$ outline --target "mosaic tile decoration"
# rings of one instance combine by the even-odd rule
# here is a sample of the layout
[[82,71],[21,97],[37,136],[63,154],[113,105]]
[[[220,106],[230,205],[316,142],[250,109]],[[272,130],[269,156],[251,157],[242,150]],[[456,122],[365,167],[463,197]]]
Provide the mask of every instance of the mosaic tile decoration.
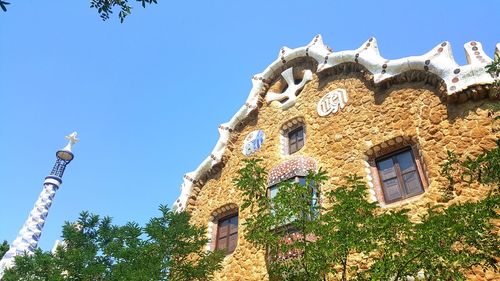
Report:
[[14,265],[15,257],[22,254],[33,255],[38,246],[38,242],[41,236],[45,222],[57,190],[62,183],[61,179],[64,173],[66,166],[73,160],[72,146],[80,140],[77,137],[77,132],[74,132],[65,137],[68,141],[67,145],[56,153],[57,159],[50,174],[45,179],[42,191],[29,215],[9,249],[0,260],[0,280],[2,279],[4,270],[10,268]]
[[0,262],[0,279],[3,274],[3,269],[9,268],[13,266],[15,256],[20,255],[25,253],[32,254],[37,247],[49,209],[52,204],[55,194],[59,187],[58,184],[50,181],[45,183],[43,189],[36,202],[25,223],[20,230],[18,235],[12,244],[10,248],[3,257]]
[[269,173],[268,186],[274,185],[282,181],[298,176],[307,176],[310,171],[316,171],[317,167],[316,161],[313,158],[301,156],[295,158],[279,164],[271,169]]
[[257,131],[250,132],[245,139],[243,145],[242,149],[242,153],[246,156],[248,156],[254,153],[259,150],[264,142],[265,138],[265,133],[261,130],[255,130]]
[[[309,57],[319,62],[317,73],[346,62],[352,62],[361,64],[373,74],[375,85],[408,70],[420,70],[430,72],[440,77],[446,85],[448,95],[453,95],[473,85],[491,84],[496,80],[484,70],[484,66],[493,60],[485,54],[480,43],[475,40],[464,44],[469,64],[461,66],[454,60],[449,42],[443,42],[425,54],[392,60],[385,59],[380,55],[376,39],[370,37],[359,49],[334,52],[324,44],[321,36],[317,34],[307,46],[292,49],[284,47],[280,50],[278,58],[261,73],[252,76],[252,88],[246,101],[238,111],[230,120],[219,127],[220,138],[209,156],[192,172],[187,173],[181,186],[181,193],[178,199],[173,203],[173,210],[181,211],[185,209],[187,201],[191,193],[195,181],[204,176],[212,167],[220,162],[227,146],[232,130],[256,108],[261,91],[282,71],[281,67],[291,60],[303,57]],[[496,44],[495,57],[500,56],[500,44]]]

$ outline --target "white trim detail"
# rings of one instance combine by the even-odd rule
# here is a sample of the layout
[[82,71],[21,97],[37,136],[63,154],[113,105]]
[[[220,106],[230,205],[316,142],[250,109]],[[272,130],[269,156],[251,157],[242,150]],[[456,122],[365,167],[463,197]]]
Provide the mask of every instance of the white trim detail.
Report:
[[[219,126],[220,137],[210,155],[193,171],[185,174],[181,189],[181,194],[171,207],[175,211],[183,211],[187,205],[194,183],[208,172],[210,168],[220,162],[227,146],[231,131],[256,108],[260,93],[265,87],[265,82],[274,79],[278,74],[278,70],[290,60],[301,57],[310,57],[318,63],[317,73],[346,62],[356,62],[360,64],[373,74],[375,85],[406,71],[417,70],[427,71],[440,77],[446,85],[447,95],[452,95],[474,85],[492,84],[495,80],[490,74],[485,71],[485,66],[493,60],[484,53],[481,43],[474,41],[464,44],[466,54],[470,59],[467,65],[459,66],[454,59],[449,42],[443,42],[425,54],[392,60],[385,59],[380,55],[376,39],[370,37],[359,49],[334,52],[323,43],[321,35],[316,35],[308,45],[294,49],[282,48],[277,59],[261,73],[253,76],[252,81],[252,88],[245,103],[228,122]],[[500,57],[500,44],[496,44],[496,55]]]
[[0,261],[0,279],[2,278],[4,270],[11,268],[14,264],[15,256],[24,254],[33,255],[38,244],[38,241],[42,233],[42,230],[51,205],[56,192],[59,186],[46,181],[42,190],[33,208],[23,226],[19,232],[18,235],[8,250]]
[[46,178],[44,182],[44,184],[52,184],[58,187],[60,187],[61,182],[53,178]]
[[309,70],[305,70],[301,81],[299,84],[295,84],[293,73],[293,67],[291,67],[282,72],[281,75],[285,80],[288,86],[284,93],[280,93],[268,92],[266,96],[266,102],[269,103],[276,100],[280,102],[285,99],[287,100],[283,102],[278,106],[282,109],[285,110],[295,105],[297,98],[297,93],[304,87],[306,83],[312,80],[312,72]]

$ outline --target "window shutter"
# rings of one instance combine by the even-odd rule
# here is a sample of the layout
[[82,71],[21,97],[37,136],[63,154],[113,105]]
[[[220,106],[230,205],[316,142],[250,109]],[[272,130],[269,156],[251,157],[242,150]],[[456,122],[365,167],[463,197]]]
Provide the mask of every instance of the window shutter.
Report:
[[384,157],[381,159],[376,161],[379,174],[386,203],[390,203],[416,195],[420,194],[424,191],[422,185],[411,149],[405,149],[407,150],[397,152]]
[[217,239],[216,249],[223,250],[228,254],[232,253],[235,249],[237,245],[238,231],[238,214],[219,220],[218,226]]
[[289,151],[289,155],[299,150],[304,146],[304,128],[301,126],[291,131],[288,135]]

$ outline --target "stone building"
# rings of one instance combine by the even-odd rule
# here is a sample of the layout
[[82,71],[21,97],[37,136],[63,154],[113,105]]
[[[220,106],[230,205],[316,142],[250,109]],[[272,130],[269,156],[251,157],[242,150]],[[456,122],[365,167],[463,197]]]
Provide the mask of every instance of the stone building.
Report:
[[[495,146],[495,141],[500,135],[500,125],[494,122],[487,106],[499,101],[492,96],[494,78],[485,71],[485,65],[493,60],[484,53],[480,43],[472,41],[465,44],[468,65],[458,65],[454,60],[449,42],[443,42],[424,55],[391,60],[385,59],[379,55],[376,39],[371,38],[356,50],[335,52],[322,43],[322,38],[318,35],[306,46],[294,49],[282,48],[277,59],[261,73],[252,78],[253,86],[245,103],[230,121],[219,126],[220,137],[212,152],[196,170],[185,175],[180,197],[174,204],[174,209],[191,211],[193,223],[207,226],[207,234],[211,241],[206,249],[223,248],[228,253],[223,262],[223,268],[216,275],[216,280],[267,280],[264,253],[251,245],[238,230],[248,214],[239,210],[241,200],[239,192],[232,183],[242,165],[242,159],[254,157],[263,158],[263,165],[269,170],[269,186],[283,180],[301,176],[308,171],[321,167],[327,171],[332,185],[342,183],[346,174],[355,173],[363,176],[367,184],[367,199],[378,202],[380,208],[409,208],[412,217],[435,203],[444,201],[441,187],[448,182],[440,174],[440,165],[446,158],[447,150],[474,155]],[[455,198],[448,203],[484,197],[488,190],[486,186],[457,188]],[[497,43],[495,56],[500,56],[500,44]],[[487,278],[496,278],[490,274]]]

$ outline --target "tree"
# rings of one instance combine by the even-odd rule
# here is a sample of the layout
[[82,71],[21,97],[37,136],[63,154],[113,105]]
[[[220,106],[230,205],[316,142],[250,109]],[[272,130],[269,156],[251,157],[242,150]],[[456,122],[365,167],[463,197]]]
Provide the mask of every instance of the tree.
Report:
[[[235,181],[236,186],[244,195],[242,209],[250,208],[250,214],[245,223],[245,238],[267,252],[268,273],[272,280],[325,280],[333,275],[342,280],[354,279],[365,280],[402,280],[408,276],[424,276],[430,280],[463,280],[463,271],[473,265],[494,266],[494,258],[500,255],[498,247],[500,240],[495,234],[490,220],[500,218],[495,210],[500,209],[500,195],[494,194],[482,201],[457,204],[448,207],[440,206],[429,209],[427,215],[423,216],[420,223],[411,223],[404,209],[397,211],[383,211],[374,203],[367,202],[367,187],[360,177],[353,175],[346,177],[346,185],[329,188],[330,192],[321,192],[327,181],[326,173],[320,169],[318,173],[311,173],[300,181],[285,181],[278,185],[277,194],[272,198],[267,197],[266,173],[258,159],[246,160]],[[324,202],[314,204],[319,199]]]
[[[122,23],[127,16],[131,14],[133,7],[130,5],[129,0],[90,0],[90,7],[96,9],[99,15],[103,21],[108,20],[115,9],[118,8],[119,10],[118,17]],[[157,0],[135,0],[136,2],[140,2],[144,9],[146,5],[157,4]],[[10,5],[10,3],[2,0],[0,0],[0,7],[5,13],[7,10],[7,5]],[[134,0],[130,0],[131,2]]]
[[[378,205],[374,202],[369,203],[366,199],[368,189],[361,177],[355,175],[351,175],[346,177],[347,184],[339,187],[335,188],[327,194],[327,199],[331,206],[325,209],[324,222],[322,222],[324,238],[319,241],[322,246],[329,250],[328,255],[333,257],[333,266],[335,269],[333,273],[340,271],[340,280],[345,281],[348,277],[348,272],[352,276],[358,275],[361,271],[357,264],[349,267],[349,262],[357,255],[368,257],[374,253],[380,255],[381,247],[381,243],[390,243],[392,249],[398,249],[403,246],[392,238],[407,232],[411,224],[408,219],[404,210],[392,213],[388,213],[378,214]],[[369,265],[365,262],[365,266]]]
[[5,13],[7,10],[6,6],[10,4],[11,3],[1,0],[0,1],[0,7]]
[[[390,220],[399,219],[408,222],[407,217],[397,216],[376,216],[377,204],[366,201],[366,186],[357,175],[353,175],[346,178],[347,185],[340,186],[323,195],[322,189],[327,179],[326,173],[320,169],[317,173],[311,173],[301,181],[285,181],[279,184],[276,196],[272,198],[267,197],[266,172],[260,165],[260,159],[245,160],[246,165],[239,172],[234,184],[243,192],[244,197],[243,209],[251,208],[250,217],[246,219],[245,227],[247,231],[245,237],[259,247],[267,250],[268,260],[268,271],[272,280],[324,280],[330,275],[340,272],[340,279],[347,280],[349,262],[354,253],[367,254],[377,249],[377,238],[396,223]],[[385,220],[385,224],[381,224],[379,220]],[[351,273],[359,271],[354,268]],[[319,200],[324,201],[320,205]]]
[[[398,225],[392,227],[398,228],[398,233],[385,235],[379,239],[379,246],[376,250],[378,257],[369,270],[360,274],[361,279],[389,280],[393,277],[395,281],[407,276],[425,276],[429,280],[464,280],[463,270],[475,265],[495,267],[495,259],[500,253],[500,238],[494,234],[490,219],[498,219],[499,215],[494,211],[500,207],[500,197],[495,195],[478,202],[470,202],[453,205],[445,209],[435,208],[430,210],[421,223],[409,224],[402,219]],[[405,227],[400,231],[401,224]]]
[[58,247],[55,253],[45,252],[38,249],[33,255],[18,256],[15,260],[15,266],[5,272],[3,281],[16,280],[110,280],[170,280],[174,281],[187,280],[210,280],[214,271],[219,268],[224,255],[220,251],[206,252],[204,247],[208,241],[203,227],[194,226],[189,223],[190,216],[187,212],[175,213],[160,205],[161,216],[152,218],[143,229],[135,223],[128,223],[122,226],[113,225],[109,217],[101,218],[83,211],[76,223],[66,223],[63,228],[63,245]]
[[[129,15],[130,15],[133,7],[129,4],[129,0],[91,0],[91,8],[96,8],[100,16],[103,21],[108,20],[114,9],[117,8],[120,10],[118,14],[119,19],[123,23],[124,19]],[[144,9],[146,5],[157,4],[157,0],[135,0],[136,2],[140,2]]]
[[319,244],[314,242],[319,235],[321,230],[316,222],[320,209],[320,204],[313,204],[313,197],[319,195],[320,191],[315,188],[324,181],[325,177],[324,173],[311,174],[306,177],[303,184],[293,181],[285,181],[279,184],[277,195],[272,199],[266,196],[267,188],[267,174],[260,165],[260,159],[245,160],[246,165],[239,172],[239,177],[234,180],[235,184],[244,194],[242,210],[250,208],[252,215],[246,219],[245,226],[246,231],[245,237],[257,246],[267,250],[268,260],[268,272],[272,280],[315,280],[325,276],[327,269],[322,261],[326,257],[325,252],[318,248]]
[[9,249],[10,247],[9,243],[5,240],[4,240],[2,244],[0,246],[0,259],[2,258]]
[[460,182],[468,184],[475,182],[483,184],[491,184],[496,186],[495,192],[500,192],[500,138],[496,142],[497,146],[489,151],[485,151],[477,156],[475,157],[458,155],[452,151],[447,151],[448,157],[441,166],[441,172],[448,180],[448,192],[453,192],[453,187]]
[[[390,264],[396,265],[397,271],[396,279],[401,276],[423,273],[430,279],[463,279],[463,269],[468,268],[474,265],[490,266],[496,269],[495,259],[500,255],[500,238],[495,233],[490,219],[500,219],[498,211],[500,207],[500,140],[496,140],[497,146],[474,157],[469,155],[460,155],[448,150],[448,157],[441,166],[441,174],[448,179],[448,185],[444,188],[444,195],[450,199],[454,197],[454,189],[457,184],[469,184],[476,183],[492,186],[491,193],[484,200],[477,202],[469,202],[451,205],[447,209],[440,206],[430,209],[423,222],[414,226],[412,230],[403,235],[395,236],[404,246],[397,249],[391,249],[391,243],[384,243],[382,248],[389,248],[389,253],[375,263],[370,270],[379,279],[385,279],[390,277],[385,270],[379,270],[383,265]],[[487,72],[495,78],[491,91],[491,96],[496,99],[500,92],[500,60],[498,56],[493,62],[485,67]],[[490,106],[495,121],[500,119],[496,114],[500,109],[500,104],[496,103]],[[383,271],[383,275],[376,275]]]
[[496,56],[498,57],[495,57],[494,61],[487,65],[486,64],[485,70],[490,74],[491,74],[495,81],[493,85],[494,89],[494,96],[498,96],[500,88],[500,56]]

